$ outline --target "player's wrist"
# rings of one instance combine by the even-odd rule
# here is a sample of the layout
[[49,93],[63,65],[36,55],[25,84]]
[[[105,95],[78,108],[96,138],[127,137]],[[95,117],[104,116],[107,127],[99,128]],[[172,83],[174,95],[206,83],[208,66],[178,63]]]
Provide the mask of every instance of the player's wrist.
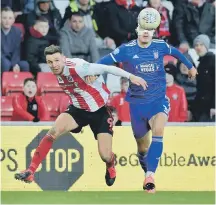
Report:
[[194,65],[190,66],[189,65],[188,70],[191,70],[196,67],[192,66]]
[[193,65],[189,66],[188,65],[188,70],[191,70],[193,67]]

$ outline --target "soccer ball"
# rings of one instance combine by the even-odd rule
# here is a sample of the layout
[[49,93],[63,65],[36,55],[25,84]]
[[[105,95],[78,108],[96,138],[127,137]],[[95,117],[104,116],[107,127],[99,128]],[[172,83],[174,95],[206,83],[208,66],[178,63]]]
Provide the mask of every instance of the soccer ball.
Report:
[[138,23],[139,27],[143,29],[151,30],[155,29],[154,30],[159,26],[161,21],[161,17],[159,13],[156,9],[152,8],[147,8],[143,9],[139,14],[138,17]]

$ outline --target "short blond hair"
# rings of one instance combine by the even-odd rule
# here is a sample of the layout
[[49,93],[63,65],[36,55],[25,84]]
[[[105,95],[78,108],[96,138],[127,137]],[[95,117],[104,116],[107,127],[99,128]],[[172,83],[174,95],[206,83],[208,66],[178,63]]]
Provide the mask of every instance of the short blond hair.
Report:
[[62,48],[61,50],[60,46],[55,45],[51,45],[47,47],[46,47],[44,51],[44,54],[45,56],[50,55],[57,53],[63,54],[62,53]]
[[9,11],[14,13],[12,9],[10,7],[6,6],[6,7],[1,8],[1,12],[8,12]]

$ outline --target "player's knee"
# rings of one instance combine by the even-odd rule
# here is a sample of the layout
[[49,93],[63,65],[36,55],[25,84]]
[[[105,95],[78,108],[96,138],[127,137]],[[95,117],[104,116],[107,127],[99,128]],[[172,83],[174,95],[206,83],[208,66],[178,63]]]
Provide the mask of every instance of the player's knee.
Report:
[[56,126],[53,126],[48,132],[48,134],[52,135],[55,140],[57,138],[63,133],[64,129],[65,128],[60,128]]
[[153,128],[152,131],[152,135],[155,136],[163,136],[164,132],[164,127],[155,127],[157,128]]
[[145,153],[148,151],[149,147],[150,146],[141,146],[139,147],[138,145],[138,151],[140,154]]
[[150,141],[149,136],[147,139],[147,136],[142,137],[144,138],[138,139],[137,140],[137,144],[138,152],[140,153],[144,153],[148,151],[150,145]]
[[149,143],[144,143],[144,140],[141,144],[141,142],[137,142],[138,152],[141,153],[146,153],[148,151],[149,147]]
[[102,152],[104,151],[100,152],[100,156],[103,161],[106,162],[110,162],[112,157],[112,152],[110,151]]

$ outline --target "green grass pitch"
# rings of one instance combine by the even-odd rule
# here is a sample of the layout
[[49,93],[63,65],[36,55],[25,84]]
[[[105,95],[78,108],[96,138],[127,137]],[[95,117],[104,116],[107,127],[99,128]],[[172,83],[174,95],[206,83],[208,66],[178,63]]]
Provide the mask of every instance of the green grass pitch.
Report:
[[23,192],[1,191],[1,203],[4,204],[215,204],[215,192],[167,192],[163,192],[159,191],[155,194],[148,194],[142,191],[114,192],[115,191],[105,192],[73,192],[55,191],[27,192]]

